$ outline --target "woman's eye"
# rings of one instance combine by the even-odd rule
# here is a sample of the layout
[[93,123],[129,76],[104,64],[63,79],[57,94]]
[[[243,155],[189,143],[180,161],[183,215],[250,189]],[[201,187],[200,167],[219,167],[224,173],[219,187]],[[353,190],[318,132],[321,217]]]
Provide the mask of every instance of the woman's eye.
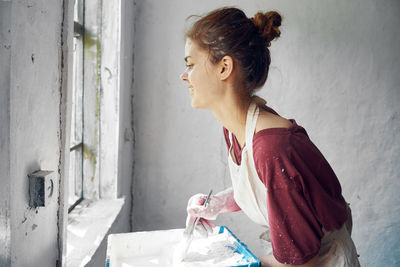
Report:
[[189,69],[191,69],[193,66],[193,64],[186,64],[186,68]]

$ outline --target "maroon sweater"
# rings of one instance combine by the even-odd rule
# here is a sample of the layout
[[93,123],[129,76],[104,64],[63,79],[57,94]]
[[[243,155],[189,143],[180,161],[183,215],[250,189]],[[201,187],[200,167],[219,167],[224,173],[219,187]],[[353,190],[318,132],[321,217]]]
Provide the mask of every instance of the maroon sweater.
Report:
[[[318,254],[323,234],[322,228],[328,231],[340,228],[347,219],[347,208],[346,203],[341,193],[341,187],[337,177],[327,161],[315,145],[310,140],[304,128],[296,124],[295,120],[291,119],[292,124],[291,128],[272,128],[259,131],[253,136],[253,155],[257,172],[260,179],[267,188],[267,202],[270,231],[270,237],[274,256],[279,262],[298,265],[305,263]],[[237,163],[241,164],[241,148],[236,138],[232,133],[233,141],[233,150]],[[230,144],[228,130],[224,128],[224,135],[229,150]],[[264,107],[267,111],[277,114],[272,108]]]

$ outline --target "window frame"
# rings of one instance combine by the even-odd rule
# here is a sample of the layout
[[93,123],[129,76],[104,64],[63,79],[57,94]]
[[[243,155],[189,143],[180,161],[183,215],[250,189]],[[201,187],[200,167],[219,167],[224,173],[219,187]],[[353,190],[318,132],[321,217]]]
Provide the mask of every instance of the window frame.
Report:
[[[81,150],[82,166],[82,190],[80,198],[68,208],[69,214],[83,199],[95,200],[104,199],[116,199],[118,190],[118,168],[120,104],[120,84],[121,74],[120,70],[121,58],[121,9],[122,1],[99,1],[76,0],[74,8],[74,38],[79,38],[82,42],[82,142],[71,145],[70,150],[72,154],[77,148]],[[69,180],[74,176],[69,173]],[[73,193],[68,192],[68,197]],[[81,9],[76,12],[75,8]]]
[[[83,80],[84,74],[84,50],[85,46],[84,37],[84,0],[76,0],[74,6],[74,30],[73,39],[74,37],[73,46],[73,72],[72,95],[75,99],[72,101],[71,114],[70,147],[69,149],[70,155],[69,167],[71,171],[71,164],[74,164],[74,173],[69,172],[68,186],[74,190],[74,192],[68,191],[68,214],[79,204],[83,201],[84,197],[83,187],[84,175],[83,171],[84,145],[84,84]],[[75,137],[77,122],[76,112],[77,106],[76,95],[80,89],[81,96],[80,107],[81,109],[80,142],[76,143]],[[75,158],[76,154],[72,159],[71,153],[77,152],[78,151],[80,158],[78,158],[79,163]],[[76,173],[76,166],[78,162],[80,172],[78,177],[78,173]],[[80,179],[80,187],[77,191],[77,178]],[[77,51],[77,47],[81,48]],[[77,73],[79,70],[80,74]]]

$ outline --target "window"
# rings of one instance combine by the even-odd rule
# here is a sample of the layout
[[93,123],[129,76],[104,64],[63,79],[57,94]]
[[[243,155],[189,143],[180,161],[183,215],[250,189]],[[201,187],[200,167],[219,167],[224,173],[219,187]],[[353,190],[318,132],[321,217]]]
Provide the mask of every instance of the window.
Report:
[[69,212],[84,199],[92,200],[105,199],[115,199],[117,195],[117,189],[119,130],[119,117],[120,41],[120,1],[94,1],[76,0],[74,8],[73,71],[73,85],[71,97],[72,102],[71,117],[70,147],[69,188],[68,198]]
[[104,239],[124,205],[124,198],[117,198],[119,134],[120,58],[121,0],[103,1],[75,0],[74,11],[73,64],[73,86],[70,96],[71,102],[70,159],[68,185],[68,218],[66,238],[66,266],[84,266],[89,262]]

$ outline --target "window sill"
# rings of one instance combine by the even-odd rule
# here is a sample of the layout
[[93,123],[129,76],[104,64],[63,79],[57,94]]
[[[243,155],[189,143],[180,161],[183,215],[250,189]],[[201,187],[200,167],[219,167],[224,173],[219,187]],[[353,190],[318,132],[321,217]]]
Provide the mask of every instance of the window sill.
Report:
[[84,200],[71,211],[68,215],[67,238],[67,252],[66,256],[67,260],[67,266],[85,266],[92,258],[96,252],[96,251],[108,233],[115,220],[119,214],[125,202],[125,198],[120,198],[118,199],[111,199],[92,201],[88,200]]

